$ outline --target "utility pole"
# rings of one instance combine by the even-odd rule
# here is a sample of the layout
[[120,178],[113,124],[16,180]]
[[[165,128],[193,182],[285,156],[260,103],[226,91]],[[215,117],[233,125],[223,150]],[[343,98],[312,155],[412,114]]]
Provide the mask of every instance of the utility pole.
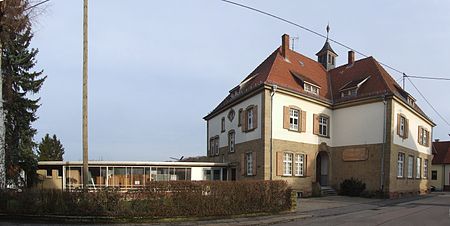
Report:
[[[5,155],[6,157],[5,142],[5,128],[3,104],[3,89],[2,91],[3,83],[2,62],[3,53],[2,42],[3,40],[0,39],[0,190],[6,188],[6,160]],[[3,18],[3,4],[4,4],[3,0],[0,0],[0,20]],[[0,30],[0,35],[3,31],[3,27],[1,27]],[[3,26],[0,22],[0,26]]]
[[83,154],[83,188],[87,188],[88,182],[88,123],[88,0],[84,0],[83,13],[83,83],[82,106],[82,132]]

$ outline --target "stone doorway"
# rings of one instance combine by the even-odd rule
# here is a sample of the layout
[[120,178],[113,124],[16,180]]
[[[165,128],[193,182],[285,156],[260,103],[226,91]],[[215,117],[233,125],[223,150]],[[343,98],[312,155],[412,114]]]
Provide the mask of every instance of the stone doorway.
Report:
[[330,164],[329,161],[329,156],[327,152],[325,151],[320,151],[317,156],[316,161],[316,180],[320,185],[321,186],[328,186],[329,184],[329,168]]

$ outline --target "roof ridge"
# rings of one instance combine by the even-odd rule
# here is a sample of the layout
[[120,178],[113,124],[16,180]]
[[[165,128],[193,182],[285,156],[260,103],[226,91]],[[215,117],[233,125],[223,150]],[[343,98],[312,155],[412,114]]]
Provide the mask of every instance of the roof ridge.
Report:
[[[373,62],[376,68],[376,69],[380,74],[382,78],[382,80],[388,90],[392,93],[394,93],[394,91],[390,89],[390,88],[386,80],[384,72],[385,73],[387,73],[389,77],[389,78],[393,80],[391,76],[385,71],[374,57],[370,56],[365,59],[372,59],[368,62]],[[387,91],[386,89],[385,91]]]
[[[277,60],[279,53],[281,53],[281,50],[282,46],[281,46],[279,47],[278,47],[274,53],[276,52],[275,56],[271,64],[270,65],[267,75],[266,79],[263,80],[266,82],[268,82],[274,65],[276,60]],[[289,47],[288,49],[290,50]]]

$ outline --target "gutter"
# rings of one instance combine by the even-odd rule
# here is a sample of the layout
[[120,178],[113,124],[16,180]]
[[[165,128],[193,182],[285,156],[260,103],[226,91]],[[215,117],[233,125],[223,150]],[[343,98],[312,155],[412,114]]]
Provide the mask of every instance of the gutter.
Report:
[[270,180],[273,180],[273,128],[273,97],[278,87],[277,85],[272,85],[272,90],[270,94],[271,98],[271,106],[270,123]]
[[383,96],[384,111],[383,122],[383,140],[381,158],[381,164],[380,183],[380,191],[383,191],[384,189],[384,174],[385,176],[384,165],[385,148],[386,144],[386,125],[387,109],[387,105],[386,96]]

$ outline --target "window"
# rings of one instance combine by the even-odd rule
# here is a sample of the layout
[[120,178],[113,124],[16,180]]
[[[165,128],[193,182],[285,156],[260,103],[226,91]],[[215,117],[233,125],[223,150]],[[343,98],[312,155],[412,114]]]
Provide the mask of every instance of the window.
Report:
[[356,88],[347,90],[341,92],[341,97],[354,96],[356,96],[357,92],[357,89]]
[[404,164],[404,160],[405,154],[403,153],[398,153],[398,159],[397,176],[399,178],[403,178]]
[[299,110],[295,109],[289,109],[290,115],[290,127],[288,127],[292,130],[296,130],[296,131],[298,130],[299,122]]
[[210,138],[210,156],[217,155],[219,155],[219,136],[214,136],[216,137]]
[[291,176],[292,174],[292,158],[293,154],[291,153],[284,153],[283,162],[283,176]]
[[312,93],[316,95],[320,94],[319,93],[319,89],[318,87],[311,84],[305,82],[304,85],[304,90],[307,92]]
[[248,176],[252,176],[253,174],[253,156],[251,152],[247,153],[246,154],[246,168],[247,174]]
[[47,178],[51,178],[52,176],[52,170],[53,169],[50,168],[46,169],[46,176]]
[[419,130],[418,133],[418,143],[420,144],[428,147],[429,145],[429,137],[430,139],[429,135],[429,131],[427,130],[423,127],[419,126],[418,129]]
[[229,132],[228,137],[228,143],[229,151],[230,153],[234,153],[235,151],[235,133],[233,130]]
[[258,125],[258,120],[257,113],[258,115],[257,109],[257,105],[249,105],[242,113],[242,128],[241,126],[242,132],[250,132],[256,129]]
[[404,137],[405,131],[405,119],[404,117],[400,117],[400,131],[399,135],[402,137]]
[[296,154],[295,157],[295,176],[304,176],[305,155],[303,154]]
[[416,161],[417,159],[416,168],[417,166],[416,171],[416,179],[420,179],[421,177],[421,160],[422,162],[421,158],[417,157]]
[[431,173],[432,173],[431,180],[437,180],[437,171],[436,170],[432,170]]
[[428,159],[424,159],[424,167],[423,178],[428,178]]
[[414,156],[409,155],[408,158],[407,176],[409,178],[413,178],[413,168]]
[[248,130],[252,130],[254,128],[253,123],[253,108],[252,108],[248,110],[247,111],[247,128]]
[[400,137],[404,139],[408,138],[409,129],[408,128],[408,120],[405,116],[401,114],[397,114],[397,133]]
[[225,117],[222,117],[221,122],[221,132],[225,132]]
[[328,124],[329,120],[328,117],[322,116],[320,116],[319,119],[319,135],[324,136],[328,136]]
[[210,149],[209,154],[210,156],[214,155],[215,151],[214,150],[214,141],[215,143],[214,138],[210,138],[210,142],[209,149]]

